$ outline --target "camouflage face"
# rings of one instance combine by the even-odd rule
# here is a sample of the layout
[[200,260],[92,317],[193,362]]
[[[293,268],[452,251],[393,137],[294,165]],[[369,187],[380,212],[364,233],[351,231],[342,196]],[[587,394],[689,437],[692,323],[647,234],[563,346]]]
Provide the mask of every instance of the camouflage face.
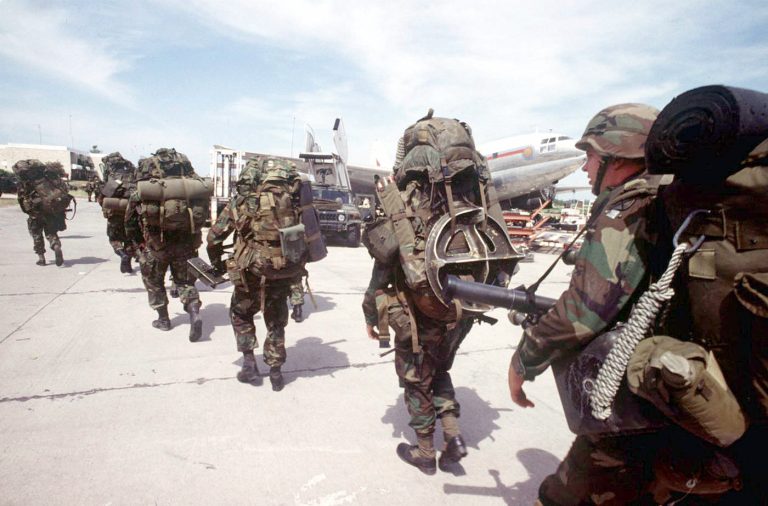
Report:
[[601,156],[634,159],[643,158],[646,139],[653,123],[660,111],[648,105],[632,103],[613,105],[602,110],[590,120],[581,138],[576,144],[577,148],[584,150],[589,146]]

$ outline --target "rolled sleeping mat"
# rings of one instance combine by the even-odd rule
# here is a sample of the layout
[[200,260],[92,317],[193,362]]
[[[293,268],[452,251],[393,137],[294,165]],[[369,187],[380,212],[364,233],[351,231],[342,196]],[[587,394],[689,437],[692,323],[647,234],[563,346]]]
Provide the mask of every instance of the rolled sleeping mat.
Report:
[[205,180],[194,178],[167,178],[165,179],[152,179],[145,181],[139,181],[138,186],[139,198],[143,201],[161,201],[174,199],[177,200],[207,200],[213,193],[213,188]]
[[768,94],[746,89],[719,85],[710,85],[690,90],[673,99],[661,112],[650,130],[645,148],[646,165],[651,174],[671,173],[681,179],[694,184],[718,183],[739,170],[741,163],[754,148],[768,136]]

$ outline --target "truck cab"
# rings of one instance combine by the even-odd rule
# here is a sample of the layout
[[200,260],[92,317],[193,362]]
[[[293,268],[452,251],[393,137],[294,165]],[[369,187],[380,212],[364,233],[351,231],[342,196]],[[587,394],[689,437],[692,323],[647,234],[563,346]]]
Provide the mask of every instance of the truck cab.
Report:
[[321,232],[326,239],[334,239],[341,242],[350,247],[358,247],[360,243],[362,223],[361,212],[355,203],[356,199],[349,185],[349,179],[344,161],[338,154],[313,151],[300,154],[300,158],[307,162],[312,182],[314,205],[318,212]]

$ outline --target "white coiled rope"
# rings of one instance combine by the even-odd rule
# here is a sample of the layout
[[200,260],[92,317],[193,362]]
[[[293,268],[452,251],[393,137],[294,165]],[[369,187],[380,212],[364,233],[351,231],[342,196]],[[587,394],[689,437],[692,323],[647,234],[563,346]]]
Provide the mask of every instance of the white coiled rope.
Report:
[[590,402],[594,418],[601,420],[607,420],[612,414],[611,405],[618,390],[631,356],[639,342],[646,337],[663,305],[673,297],[674,291],[670,286],[675,274],[683,259],[689,244],[683,242],[676,247],[672,255],[667,269],[658,281],[652,284],[640,298],[631,311],[627,322],[619,331],[614,344],[599,371],[590,395]]

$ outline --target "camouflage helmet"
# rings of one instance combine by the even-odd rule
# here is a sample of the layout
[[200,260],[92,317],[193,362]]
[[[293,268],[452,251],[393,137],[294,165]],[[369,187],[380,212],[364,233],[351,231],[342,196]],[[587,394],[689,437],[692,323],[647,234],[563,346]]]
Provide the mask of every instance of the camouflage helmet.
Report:
[[632,159],[643,158],[644,154],[645,143],[652,125],[660,112],[653,107],[644,104],[632,103],[627,103],[610,106],[600,111],[589,122],[581,138],[576,144],[577,148],[586,151],[589,146],[600,156]]
[[256,189],[262,180],[261,159],[259,157],[249,160],[244,168],[240,172],[237,183],[237,189],[239,194],[246,194]]
[[264,181],[280,181],[287,182],[296,178],[297,172],[295,165],[291,162],[277,158],[267,158],[263,160],[262,169],[264,176]]
[[38,159],[19,160],[13,165],[12,169],[21,181],[30,181],[44,177],[46,170],[46,165]]

